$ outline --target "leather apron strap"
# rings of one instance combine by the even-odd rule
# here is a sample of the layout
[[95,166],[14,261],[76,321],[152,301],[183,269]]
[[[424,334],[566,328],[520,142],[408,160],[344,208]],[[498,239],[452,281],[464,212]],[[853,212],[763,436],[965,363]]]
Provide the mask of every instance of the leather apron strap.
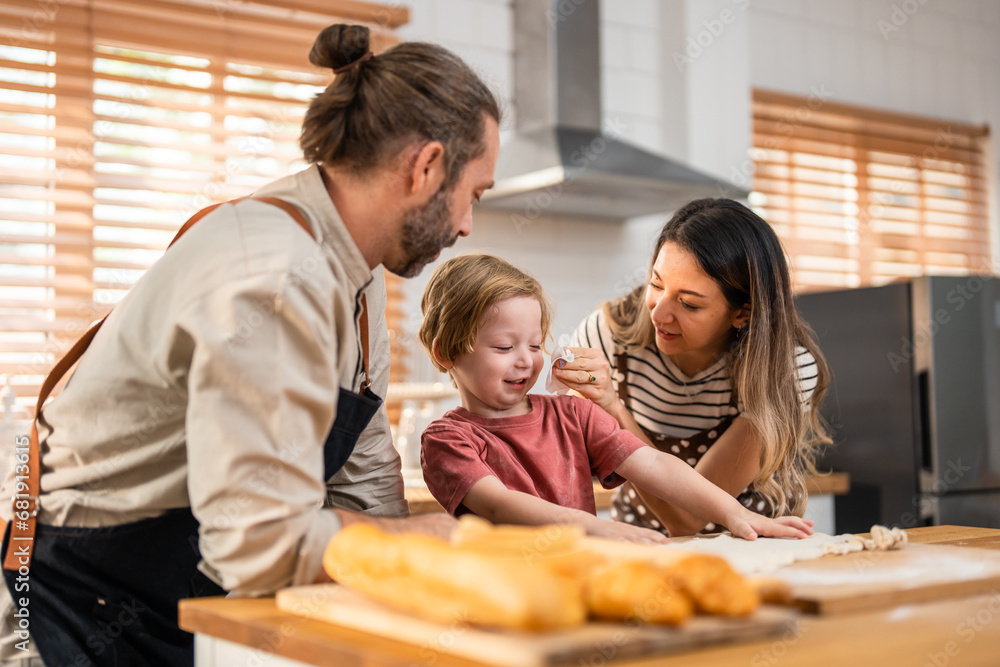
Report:
[[369,369],[369,337],[366,294],[362,294],[361,299],[361,313],[359,325],[362,350],[362,357],[364,380],[360,389],[360,394],[365,394],[371,384]]
[[[40,492],[40,472],[41,460],[37,424],[44,404],[51,392],[72,366],[80,359],[107,318],[106,316],[95,324],[76,342],[65,356],[56,364],[43,383],[36,405],[27,453],[19,446],[15,451],[19,470],[26,468],[24,475],[17,474],[13,506],[13,517],[3,570],[28,570],[32,557]],[[276,206],[288,213],[303,230],[315,239],[308,221],[295,206],[275,197],[246,197],[223,203],[233,203],[247,199],[252,199]],[[196,222],[223,204],[210,205],[199,211],[184,223],[170,243],[168,249]],[[362,342],[366,383],[368,376],[367,316],[362,318]],[[362,296],[363,308],[365,302]]]

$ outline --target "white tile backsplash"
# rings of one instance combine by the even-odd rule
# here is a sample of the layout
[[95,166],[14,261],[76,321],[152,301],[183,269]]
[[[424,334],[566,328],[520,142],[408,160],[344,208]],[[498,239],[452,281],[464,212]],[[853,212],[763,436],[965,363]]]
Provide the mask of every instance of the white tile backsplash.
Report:
[[910,57],[910,52],[906,45],[889,43],[886,50],[886,83],[888,92],[887,107],[899,110],[904,110],[911,107],[911,82],[909,77]]
[[980,17],[984,22],[995,24],[1000,24],[1000,2],[987,0],[983,2],[979,3]]
[[756,11],[798,17],[802,16],[805,9],[804,3],[800,0],[754,0],[753,4]]
[[652,25],[648,30],[633,30],[628,41],[628,66],[635,70],[652,73],[658,72],[661,67],[656,33]]
[[493,91],[503,99],[508,101],[513,98],[514,82],[514,67],[513,58],[510,52],[505,50],[469,49],[462,49],[466,52],[463,56],[467,61]]
[[[804,57],[788,58],[788,53],[803,54],[805,40],[799,28],[800,22],[786,16],[763,11],[751,12],[751,22],[750,61],[752,75],[756,86],[767,89],[780,90],[786,89],[789,85],[801,88],[806,78],[808,68]],[[779,49],[774,48],[774,41],[780,41],[784,48]]]
[[513,46],[513,13],[509,4],[501,3],[483,3],[480,8],[480,34],[484,48],[506,50],[511,50]]
[[[984,63],[968,64],[960,69],[957,85],[961,92],[960,97],[956,102],[966,105],[971,118],[983,119],[988,117],[990,105],[989,95],[990,89],[996,87],[995,82],[987,82],[983,74],[985,67]],[[955,72],[939,72],[939,76],[946,76]]]
[[864,0],[857,5],[856,22],[856,29],[865,34],[876,35],[883,41],[885,41],[882,30],[878,23],[887,19],[890,13],[889,3],[882,0]]
[[869,104],[884,108],[889,104],[886,78],[887,72],[888,47],[884,41],[876,37],[865,34],[860,36],[858,58],[860,65],[858,87],[857,91],[859,100],[867,100]]
[[804,16],[810,20],[820,22],[830,26],[846,28],[854,28],[859,18],[859,12],[855,0],[800,0],[804,7]]
[[404,0],[401,4],[407,7],[409,11],[409,22],[398,29],[397,33],[402,39],[418,41],[436,41],[437,33],[435,18],[435,0]]
[[629,43],[630,36],[633,31],[629,27],[607,22],[602,24],[600,32],[601,42],[601,63],[604,70],[629,67],[630,48]]
[[949,52],[955,52],[959,50],[959,40],[958,21],[952,16],[942,12],[925,11],[914,14],[903,28],[912,36],[911,43],[914,47],[929,50]]
[[481,3],[477,0],[435,0],[436,8],[435,18],[436,22],[435,28],[438,38],[471,45],[483,45],[481,15]]
[[[961,74],[966,67],[961,58],[951,53],[939,53],[934,55],[934,80],[935,95],[937,102],[937,110],[936,114],[944,118],[957,118],[968,112],[974,104],[973,99],[980,97],[980,91],[970,90],[963,94],[963,84],[965,79]],[[978,68],[970,67],[971,72]]]
[[935,64],[937,55],[929,51],[910,49],[907,56],[907,63],[908,85],[910,93],[910,104],[915,108],[920,108],[930,115],[940,115],[941,102],[935,85],[937,81]]
[[642,28],[655,24],[657,20],[659,9],[657,0],[613,0],[612,2],[604,1],[601,7],[601,20]]
[[1000,36],[996,25],[972,22],[963,24],[961,40],[959,40],[962,53],[972,57],[992,60],[995,66],[1000,57]]
[[929,0],[915,0],[919,5],[924,6],[933,5],[935,9],[954,14],[956,16],[969,21],[977,21],[980,17],[980,7],[984,4],[989,4],[995,0],[949,0],[946,2],[932,2]]

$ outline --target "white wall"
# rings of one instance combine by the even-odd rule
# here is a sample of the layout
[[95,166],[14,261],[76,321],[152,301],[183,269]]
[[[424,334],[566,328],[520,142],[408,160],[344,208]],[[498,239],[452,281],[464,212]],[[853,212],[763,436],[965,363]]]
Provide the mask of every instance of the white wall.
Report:
[[[829,100],[972,123],[988,123],[995,134],[1000,128],[1000,0],[605,0],[602,6],[602,106],[605,116],[625,124],[624,138],[650,150],[661,152],[721,177],[750,184],[747,153],[751,140],[751,90],[757,87],[807,96],[820,90]],[[650,244],[666,216],[651,216],[626,222],[587,222],[541,217],[519,230],[505,214],[484,211],[476,214],[473,234],[444,256],[476,250],[498,253],[539,278],[557,305],[554,333],[568,332],[598,303],[640,282],[649,260]],[[409,0],[411,23],[399,31],[404,38],[437,42],[455,51],[473,65],[509,105],[512,92],[512,12],[509,0]],[[431,268],[409,283],[408,328],[414,334],[419,323],[419,298]],[[411,349],[416,380],[437,379],[418,344]],[[994,153],[992,226],[997,231],[998,164]]]

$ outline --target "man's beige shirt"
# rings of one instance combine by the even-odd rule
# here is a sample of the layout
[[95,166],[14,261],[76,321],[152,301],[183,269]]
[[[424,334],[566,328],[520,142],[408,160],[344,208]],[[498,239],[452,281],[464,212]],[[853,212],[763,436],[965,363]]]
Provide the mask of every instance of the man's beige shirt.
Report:
[[[388,382],[389,346],[384,315],[386,296],[381,266],[371,272],[332,204],[316,166],[266,186],[256,194],[279,197],[295,205],[311,223],[315,241],[278,207],[253,200],[223,206],[194,225],[141,279],[110,315],[62,393],[45,408],[40,429],[43,462],[40,522],[45,524],[92,527],[119,524],[156,516],[172,508],[190,507],[200,523],[201,568],[225,589],[239,595],[264,595],[286,586],[312,582],[320,572],[322,552],[340,523],[324,504],[393,517],[407,514],[399,458],[393,447],[384,406],[373,419],[344,468],[324,484],[322,446],[336,414],[339,387],[357,391],[362,379],[358,330],[360,292],[366,293],[370,321],[372,389],[384,398]],[[9,519],[9,505],[0,512]]]

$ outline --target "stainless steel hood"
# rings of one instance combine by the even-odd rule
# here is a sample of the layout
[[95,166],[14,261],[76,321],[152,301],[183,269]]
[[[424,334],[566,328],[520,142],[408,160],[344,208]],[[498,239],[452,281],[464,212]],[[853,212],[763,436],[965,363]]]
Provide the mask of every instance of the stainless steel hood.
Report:
[[495,187],[483,195],[481,207],[513,212],[530,219],[551,214],[619,219],[673,210],[691,199],[708,196],[747,197],[746,190],[620,140],[621,129],[610,122],[601,127],[600,30],[598,0],[514,0],[515,67],[515,135],[503,143],[497,165]]

